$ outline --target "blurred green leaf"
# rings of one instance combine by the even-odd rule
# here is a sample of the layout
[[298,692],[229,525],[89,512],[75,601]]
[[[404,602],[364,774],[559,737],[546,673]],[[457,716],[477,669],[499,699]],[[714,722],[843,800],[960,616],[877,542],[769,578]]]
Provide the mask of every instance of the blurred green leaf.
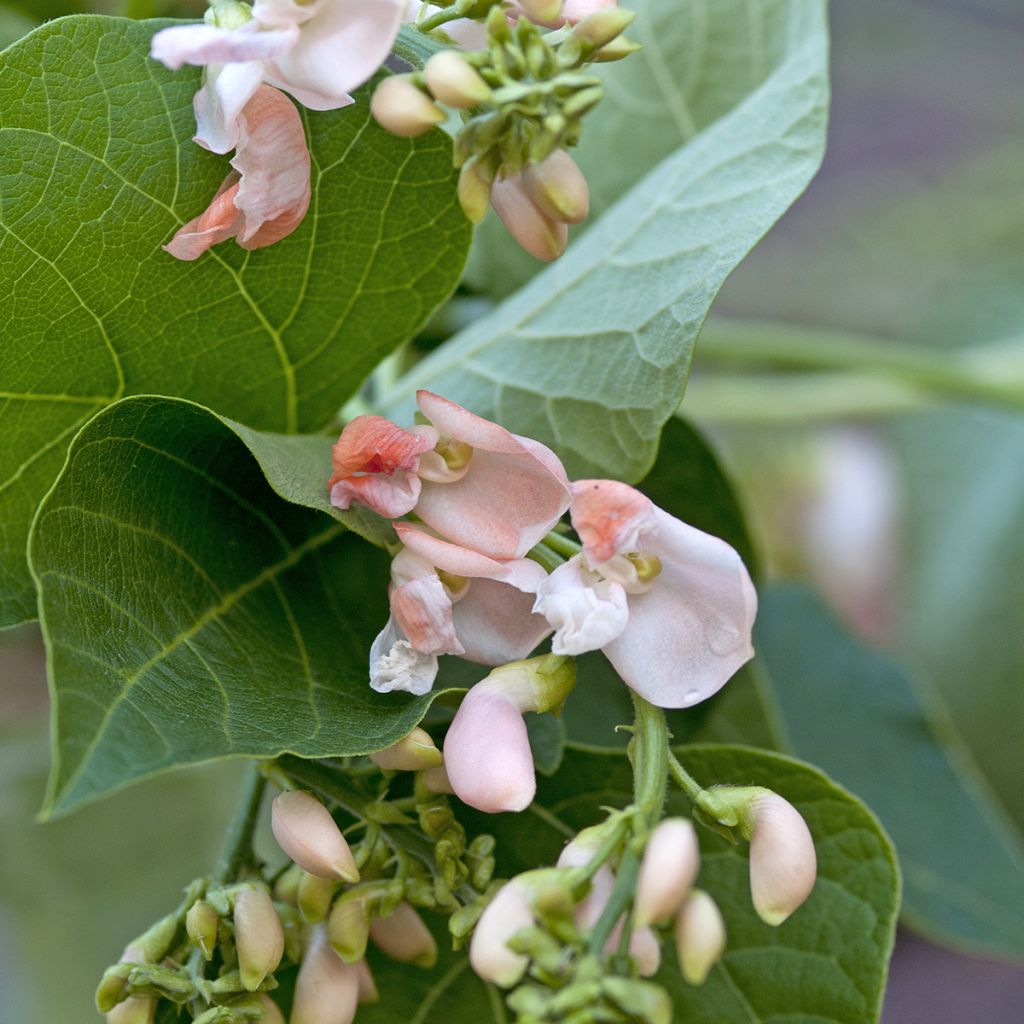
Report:
[[[513,297],[426,357],[382,401],[395,419],[409,418],[414,389],[425,385],[519,432],[553,445],[573,476],[608,474],[635,481],[652,465],[661,428],[681,399],[695,337],[725,277],[805,187],[822,158],[828,89],[826,73],[827,37],[823,6],[818,0],[788,0],[779,50],[765,57],[770,71],[742,100],[664,160],[598,220],[570,250]],[[666,66],[661,88],[674,95],[694,68],[691,52],[674,53],[671,67]]]
[[6,4],[0,4],[0,49],[7,47],[29,33],[38,23],[17,7]]
[[811,592],[798,586],[776,586],[763,595],[756,630],[757,645],[771,675],[794,752],[814,762],[864,797],[890,832],[898,850],[905,886],[903,911],[909,923],[931,938],[978,953],[1024,958],[1024,846],[987,789],[952,729],[935,718],[935,708],[912,679],[889,656],[864,646],[847,634]]
[[[54,702],[54,755],[46,813],[62,813],[133,781],[180,765],[219,757],[272,756],[287,750],[306,757],[367,753],[400,739],[419,721],[431,699],[373,693],[368,684],[367,659],[370,641],[387,619],[388,557],[327,516],[282,500],[267,482],[251,451],[260,440],[203,408],[181,400],[140,397],[118,403],[96,417],[77,437],[57,483],[40,508],[31,539],[31,565],[41,593],[41,623],[48,643]],[[274,437],[269,450],[279,456],[284,440]]]
[[[702,869],[698,882],[716,898],[727,922],[728,946],[724,957],[701,989],[687,985],[677,973],[671,944],[667,944],[660,978],[673,995],[675,1024],[766,1024],[777,1021],[829,1021],[838,1024],[868,1024],[878,1019],[899,901],[899,876],[893,848],[877,820],[858,800],[810,766],[782,756],[742,747],[710,745],[677,748],[681,760],[700,782],[767,786],[779,792],[799,808],[814,836],[818,860],[818,883],[808,902],[778,929],[763,924],[754,914],[749,897],[746,845],[734,846],[701,827]],[[554,861],[569,835],[604,818],[602,807],[628,805],[632,792],[632,772],[624,754],[570,747],[556,776],[538,780],[537,805],[528,829],[523,827],[521,815],[467,816],[471,826],[491,831],[498,840],[499,869],[505,876]],[[667,814],[689,814],[689,803],[675,790],[670,795]],[[369,1018],[373,1024],[400,1020],[382,1007],[382,1016]],[[424,1024],[445,1019],[439,1014],[422,1018]]]
[[176,228],[203,210],[228,169],[226,160],[193,145],[192,97],[200,79],[198,68],[172,74],[146,56],[154,24],[83,15],[50,23],[4,53],[0,66],[0,188],[4,197],[0,259],[13,296],[1,320],[5,341],[0,357],[0,422],[7,442],[0,458],[0,626],[33,617],[35,601],[23,555],[31,515],[56,474],[72,434],[99,408],[125,395],[153,392],[191,397],[259,429],[291,432],[322,427],[383,356],[413,334],[456,284],[469,242],[469,226],[455,199],[449,139],[438,131],[414,142],[393,137],[371,121],[365,90],[343,111],[305,115],[313,159],[313,202],[301,229],[271,248],[248,253],[229,243],[186,265],[160,250]]

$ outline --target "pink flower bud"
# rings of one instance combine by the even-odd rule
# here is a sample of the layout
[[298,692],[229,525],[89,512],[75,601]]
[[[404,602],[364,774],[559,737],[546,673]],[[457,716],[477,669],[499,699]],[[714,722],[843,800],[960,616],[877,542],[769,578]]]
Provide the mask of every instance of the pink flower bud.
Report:
[[372,919],[369,930],[371,939],[385,954],[400,962],[410,962],[429,969],[437,962],[437,948],[435,940],[419,915],[410,904],[402,901],[388,917]]
[[816,854],[812,836],[803,818],[792,804],[774,792],[765,791],[753,800],[751,815],[750,880],[754,908],[763,921],[771,925],[780,925],[810,896],[816,879]]
[[[639,927],[630,936],[629,952],[636,965],[637,971],[641,977],[650,977],[656,974],[660,966],[661,958],[661,948],[659,940],[651,928],[647,927]],[[618,946],[619,928],[613,934],[615,942],[614,948],[605,947],[609,953]]]
[[379,1001],[379,993],[371,971],[365,959],[362,959],[355,964],[358,974],[358,1002],[363,1003],[375,1003]]
[[533,924],[530,887],[519,878],[514,878],[501,888],[484,910],[473,933],[469,951],[470,964],[479,977],[505,988],[515,985],[522,977],[528,965],[528,958],[509,950],[507,943],[516,933]]
[[431,792],[439,794],[455,795],[444,765],[435,768],[429,769],[422,773],[421,777],[424,785]]
[[272,827],[275,838],[282,850],[308,873],[327,878],[338,878],[348,882],[358,882],[359,873],[348,845],[326,807],[310,793],[296,790],[279,794],[272,803]]
[[357,965],[344,963],[330,946],[324,929],[317,928],[299,970],[290,1024],[352,1024],[355,1017],[359,996],[360,972]]
[[484,80],[462,55],[454,50],[445,50],[431,56],[426,63],[423,72],[426,83],[432,94],[440,101],[452,107],[459,108],[471,107],[487,101],[491,95],[491,89]]
[[129,997],[121,1002],[112,1010],[106,1014],[106,1021],[110,1024],[152,1024],[155,1014],[157,1000],[152,998]]
[[662,821],[653,831],[645,850],[638,880],[634,910],[636,925],[641,926],[665,920],[674,915],[697,876],[700,862],[699,849],[694,828],[687,819],[673,818]]
[[517,0],[517,6],[532,20],[543,25],[556,25],[561,21],[563,14],[563,0]]
[[710,895],[699,889],[694,889],[683,904],[676,919],[675,934],[680,969],[685,979],[692,985],[702,985],[714,964],[720,959],[726,945],[726,933],[724,921],[716,903]]
[[370,755],[370,759],[379,767],[386,770],[401,771],[420,771],[439,767],[442,763],[442,753],[436,746],[431,736],[424,730],[416,727],[406,736],[391,746]]
[[577,224],[585,219],[589,211],[589,191],[586,179],[569,153],[563,149],[558,149],[543,161],[529,167],[522,175],[523,184],[528,195],[543,213],[553,220]]
[[617,7],[617,0],[564,0],[561,13],[564,21],[573,24],[598,11]]
[[568,231],[566,223],[547,217],[526,192],[521,175],[516,175],[509,178],[499,179],[494,182],[491,192],[491,202],[495,211],[516,242],[531,255],[543,261],[552,261],[563,253],[568,243]]
[[255,991],[267,975],[273,972],[280,963],[284,950],[284,934],[282,925],[268,890],[261,886],[251,886],[241,890],[235,897],[233,918],[239,969],[243,986],[249,991]]
[[371,112],[379,124],[393,134],[407,138],[418,137],[445,121],[445,114],[405,76],[391,76],[380,83],[376,89],[371,100]]
[[263,1011],[263,1016],[260,1021],[260,1024],[285,1024],[285,1019],[281,1010],[273,999],[265,993],[258,993],[257,997]]

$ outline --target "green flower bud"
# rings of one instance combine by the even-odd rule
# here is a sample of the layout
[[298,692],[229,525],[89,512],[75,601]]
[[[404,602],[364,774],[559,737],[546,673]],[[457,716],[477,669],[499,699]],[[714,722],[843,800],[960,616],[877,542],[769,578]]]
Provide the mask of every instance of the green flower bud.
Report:
[[601,988],[605,995],[622,1011],[649,1024],[672,1024],[672,1004],[668,993],[661,987],[649,982],[619,977],[607,977],[601,981]]
[[327,917],[332,901],[341,884],[337,879],[325,878],[304,872],[297,887],[298,906],[303,919],[308,924],[317,924]]
[[487,102],[491,96],[491,89],[477,71],[455,50],[446,50],[435,54],[428,60],[423,70],[424,79],[434,98],[454,108],[467,108]]
[[343,898],[335,901],[328,918],[327,929],[328,942],[340,958],[347,963],[354,963],[362,959],[365,954],[369,933],[369,920],[364,901],[357,899],[347,900]]
[[191,941],[198,945],[207,961],[212,959],[216,946],[219,923],[219,916],[214,908],[203,900],[197,900],[189,910],[186,916],[186,930]]
[[606,46],[618,37],[635,18],[635,12],[615,7],[594,12],[577,23],[573,30],[573,36],[581,42],[585,48],[589,46],[593,50],[598,50]]
[[127,979],[133,965],[129,963],[119,963],[106,970],[96,990],[95,997],[96,1006],[100,1013],[104,1014],[110,1011],[127,996]]

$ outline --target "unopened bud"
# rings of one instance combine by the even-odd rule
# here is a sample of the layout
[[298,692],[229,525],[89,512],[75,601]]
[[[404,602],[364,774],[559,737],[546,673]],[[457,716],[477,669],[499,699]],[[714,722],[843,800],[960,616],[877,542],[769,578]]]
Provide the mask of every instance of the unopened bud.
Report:
[[711,969],[720,958],[726,946],[726,931],[724,921],[717,905],[709,894],[699,889],[694,889],[684,903],[677,917],[675,927],[675,937],[681,974],[692,985],[702,985]]
[[129,963],[119,963],[106,970],[97,988],[95,995],[96,1006],[100,1013],[108,1013],[124,998],[127,992],[127,978],[133,966]]
[[298,904],[298,886],[304,872],[298,864],[293,863],[278,877],[274,884],[273,893],[275,900],[294,905]]
[[517,6],[530,18],[537,23],[547,26],[558,25],[562,19],[563,0],[517,0]]
[[106,1016],[107,1024],[153,1024],[157,1003],[156,998],[149,998],[130,997],[117,1004]]
[[359,873],[349,846],[327,808],[312,793],[296,790],[279,794],[272,803],[272,830],[281,849],[308,873],[329,878],[337,878],[353,883],[359,880]]
[[588,112],[602,100],[604,95],[603,87],[596,85],[578,91],[563,103],[562,112],[569,118],[580,118]]
[[251,6],[238,0],[214,0],[205,13],[204,18],[206,23],[222,29],[233,30],[238,28],[245,24],[253,18]]
[[374,919],[370,922],[369,933],[374,943],[388,956],[400,962],[410,962],[426,968],[434,966],[437,958],[437,948],[435,940],[419,915],[412,906],[402,901],[389,916]]
[[261,1024],[286,1024],[283,1013],[277,1004],[270,996],[265,993],[258,993],[256,997],[263,1012],[261,1020]]
[[619,36],[635,18],[635,12],[615,7],[594,11],[580,20],[573,29],[573,35],[585,45],[597,50],[606,46]]
[[391,746],[370,755],[370,759],[379,767],[386,770],[407,771],[418,771],[438,767],[442,762],[442,755],[429,734],[425,730],[416,727],[406,736]]
[[453,795],[454,791],[452,787],[445,768],[441,766],[424,771],[420,777],[423,785],[430,793]]
[[273,972],[280,963],[284,949],[284,935],[282,925],[268,890],[262,886],[253,885],[242,889],[235,897],[233,920],[239,969],[242,982],[246,990],[255,991],[267,975]]
[[666,920],[674,915],[697,876],[700,862],[699,849],[694,829],[690,821],[680,818],[663,820],[654,830],[645,849],[638,880],[634,912],[636,924],[642,926]]
[[308,873],[304,873],[298,884],[297,893],[299,910],[304,921],[308,924],[316,924],[322,922],[327,916],[334,897],[341,885],[337,879],[330,879]]
[[520,176],[495,180],[491,194],[492,206],[510,234],[523,249],[536,258],[545,261],[554,260],[564,252],[568,242],[568,229],[564,222],[554,220],[543,213],[527,194]]
[[477,159],[472,158],[463,165],[459,177],[457,194],[461,206],[468,219],[474,224],[482,223],[490,204],[492,181]]
[[593,56],[592,60],[601,63],[621,60],[644,48],[641,44],[633,41],[624,36],[620,35],[610,43],[600,49]]
[[365,959],[362,959],[355,964],[358,974],[358,1003],[375,1003],[379,1001],[379,993],[371,971]]
[[573,159],[564,149],[557,149],[546,159],[528,168],[522,175],[524,186],[529,196],[545,215],[553,219],[576,224],[585,219],[589,210],[589,192],[586,179]]
[[564,0],[561,13],[565,22],[573,24],[598,11],[617,7],[618,0]]
[[343,962],[330,946],[324,929],[317,928],[300,968],[296,982],[294,1002],[289,1024],[352,1024],[356,1013],[359,995],[359,972],[357,966]]
[[511,880],[502,887],[483,911],[476,925],[469,948],[469,962],[478,976],[503,988],[508,988],[517,984],[526,972],[529,959],[508,949],[508,942],[516,933],[533,925],[532,891],[521,876]]
[[171,947],[178,929],[178,919],[176,915],[170,914],[155,923],[141,936],[132,941],[126,949],[122,960],[143,963],[154,963],[162,959]]
[[204,957],[207,961],[212,959],[216,946],[219,923],[219,916],[214,908],[203,900],[197,900],[189,910],[186,916],[186,929],[189,937],[201,950]]
[[754,908],[763,921],[771,925],[780,925],[810,896],[816,880],[816,854],[812,836],[804,820],[795,807],[776,793],[766,791],[753,802],[750,853],[750,883]]
[[391,76],[382,81],[376,89],[371,100],[371,112],[379,124],[393,134],[408,138],[418,137],[445,121],[445,114],[405,76]]
[[601,983],[602,990],[620,1010],[632,1017],[651,1024],[671,1024],[672,1016],[672,1002],[667,992],[659,986],[649,982],[619,977],[605,977]]
[[456,50],[444,50],[431,56],[424,66],[423,73],[427,86],[436,99],[452,107],[463,108],[475,106],[485,102],[491,97],[491,89],[475,69]]
[[361,960],[365,954],[369,932],[369,921],[364,901],[357,899],[339,899],[333,904],[327,926],[327,933],[330,944],[339,957],[347,963],[355,963]]

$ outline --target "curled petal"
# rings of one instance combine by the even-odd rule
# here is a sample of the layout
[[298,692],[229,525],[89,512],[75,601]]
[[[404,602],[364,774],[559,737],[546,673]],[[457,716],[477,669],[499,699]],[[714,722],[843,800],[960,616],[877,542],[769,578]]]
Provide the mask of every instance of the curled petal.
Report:
[[487,556],[476,550],[443,540],[417,527],[404,523],[395,525],[395,532],[404,545],[424,562],[446,573],[460,577],[502,579],[508,575],[509,571],[506,563]]
[[793,805],[776,793],[767,792],[757,798],[752,813],[753,822],[750,852],[750,878],[752,897],[756,912],[768,924],[779,925],[805,901],[813,889],[816,878],[816,854],[812,836],[803,818]]
[[263,82],[263,64],[259,62],[245,62],[236,64],[210,66],[207,70],[202,88],[196,93],[193,103],[197,128],[193,141],[214,153],[226,153],[238,146],[241,135],[241,112]]
[[713,695],[753,654],[751,633],[756,607],[756,592],[739,555],[726,543],[681,522],[655,508],[655,529],[647,536],[650,548],[658,553],[663,568],[649,591],[629,597],[630,620],[621,635],[603,648],[606,655],[626,683],[651,702],[666,708],[688,707]]
[[407,639],[400,634],[392,617],[374,640],[370,653],[370,684],[372,689],[384,693],[398,690],[420,695],[427,693],[431,690],[438,671],[437,656],[417,651]]
[[592,568],[619,555],[639,550],[641,536],[653,527],[656,507],[642,492],[621,482],[610,480],[582,480],[572,483],[572,502],[571,517],[574,528],[582,541],[584,554]]
[[330,500],[332,505],[342,510],[347,510],[354,504],[360,504],[386,518],[393,519],[407,514],[413,510],[419,497],[421,486],[418,476],[399,470],[390,475],[365,475],[338,480],[330,489]]
[[503,987],[510,987],[521,979],[528,965],[528,958],[509,950],[507,943],[516,933],[534,924],[530,890],[517,879],[512,879],[500,889],[485,909],[477,924],[470,944],[469,955],[470,964],[479,977]]
[[419,455],[435,446],[438,439],[437,431],[430,427],[416,427],[411,430],[404,430],[383,417],[372,415],[363,415],[355,418],[347,424],[332,450],[332,463],[333,473],[328,486],[357,473],[376,474],[389,474],[399,470],[417,472]]
[[616,582],[600,579],[587,571],[580,556],[575,556],[566,563],[555,569],[539,587],[534,608],[556,630],[551,647],[555,654],[576,655],[602,648],[621,634],[629,619],[626,591]]
[[536,787],[533,759],[525,723],[516,705],[502,693],[478,684],[467,693],[450,727],[444,742],[444,765],[454,793],[465,803],[483,812],[521,811],[532,802]]
[[224,29],[204,24],[177,26],[158,31],[151,39],[151,57],[159,61],[171,70],[176,70],[186,64],[201,66],[266,60],[287,52],[299,38],[298,27],[286,27],[266,31],[254,20],[236,29]]
[[452,602],[438,576],[431,575],[412,580],[392,590],[390,597],[391,610],[396,623],[416,650],[426,654],[462,654],[464,649],[457,636],[452,614]]

